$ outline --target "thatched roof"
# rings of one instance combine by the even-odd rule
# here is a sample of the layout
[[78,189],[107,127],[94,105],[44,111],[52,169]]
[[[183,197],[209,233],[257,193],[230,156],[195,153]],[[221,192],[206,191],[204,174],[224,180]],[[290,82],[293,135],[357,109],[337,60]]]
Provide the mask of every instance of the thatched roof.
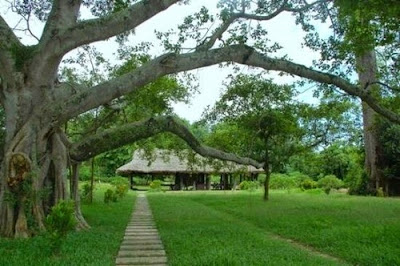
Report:
[[142,174],[164,174],[187,173],[232,173],[236,172],[255,173],[261,173],[265,171],[261,170],[249,165],[242,165],[231,162],[224,162],[219,160],[206,158],[188,151],[181,152],[177,154],[172,151],[164,150],[155,150],[150,156],[142,150],[136,150],[133,155],[132,161],[120,167],[116,171],[119,175]]

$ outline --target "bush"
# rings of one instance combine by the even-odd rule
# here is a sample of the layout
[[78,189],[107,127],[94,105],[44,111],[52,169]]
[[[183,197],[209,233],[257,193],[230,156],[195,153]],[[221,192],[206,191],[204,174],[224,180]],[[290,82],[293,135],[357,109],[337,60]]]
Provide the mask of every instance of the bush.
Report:
[[115,195],[119,197],[119,198],[123,198],[125,196],[129,189],[130,184],[128,180],[126,178],[120,177],[114,177],[110,179],[110,183],[115,186]]
[[361,176],[351,179],[347,182],[347,184],[349,187],[349,192],[347,192],[351,195],[370,195],[374,194],[372,192],[368,190],[368,184],[369,180],[367,175],[364,171]]
[[117,185],[115,189],[115,193],[119,198],[123,198],[125,196],[129,189],[129,186],[124,184],[119,184],[121,185]]
[[51,244],[51,248],[53,252],[58,252],[60,249],[63,241],[66,237],[69,232],[75,229],[77,223],[75,218],[74,209],[74,203],[71,201],[60,201],[59,203],[52,207],[51,211],[47,217],[46,216],[45,222],[49,239]]
[[329,194],[332,188],[333,189],[338,189],[344,186],[344,182],[333,175],[327,175],[319,180],[318,183],[318,187],[322,188],[325,192],[327,194]]
[[308,178],[305,179],[300,182],[299,187],[303,190],[307,190],[316,188],[318,184],[317,183],[317,182],[308,177]]
[[84,182],[81,188],[81,198],[83,201],[87,201],[89,197],[91,189],[91,187],[89,183],[85,182],[85,184]]
[[162,181],[157,179],[157,180],[152,181],[150,184],[150,186],[151,190],[160,191],[161,191],[162,185]]
[[258,182],[256,181],[242,181],[239,185],[239,189],[242,190],[248,190],[252,191],[256,190],[259,186]]
[[287,174],[271,174],[270,183],[270,188],[273,189],[289,189],[296,188],[298,183],[295,177],[286,175]]
[[104,202],[106,203],[113,202],[117,202],[118,198],[117,194],[112,190],[111,189],[107,189],[107,191],[105,191],[104,196]]

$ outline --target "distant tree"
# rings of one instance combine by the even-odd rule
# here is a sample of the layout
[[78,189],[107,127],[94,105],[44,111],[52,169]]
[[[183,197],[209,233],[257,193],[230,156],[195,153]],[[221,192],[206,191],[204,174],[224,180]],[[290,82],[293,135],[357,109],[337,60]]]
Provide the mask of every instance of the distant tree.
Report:
[[282,166],[286,159],[291,154],[298,144],[302,134],[296,114],[300,107],[293,99],[295,93],[293,87],[286,85],[279,85],[275,84],[270,80],[265,80],[258,76],[239,75],[227,85],[226,89],[221,98],[212,109],[209,110],[206,115],[209,119],[223,123],[216,126],[214,134],[211,135],[214,143],[218,148],[237,153],[247,157],[253,158],[262,163],[266,176],[264,184],[264,199],[268,201],[270,175],[272,170],[278,171]]

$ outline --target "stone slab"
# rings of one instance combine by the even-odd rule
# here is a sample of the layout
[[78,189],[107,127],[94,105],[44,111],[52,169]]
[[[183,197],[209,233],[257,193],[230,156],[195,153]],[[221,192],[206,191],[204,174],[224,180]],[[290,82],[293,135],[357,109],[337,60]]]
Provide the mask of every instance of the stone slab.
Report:
[[136,244],[125,244],[123,243],[120,248],[121,252],[123,250],[142,250],[140,251],[147,250],[162,250],[164,249],[163,245],[159,243],[160,244],[150,244],[146,245]]
[[156,250],[120,250],[118,254],[119,257],[143,257],[160,256],[165,256],[166,254],[164,250],[160,249]]
[[117,257],[116,262],[116,264],[125,264],[142,265],[158,263],[167,263],[167,258],[164,256],[160,257],[128,257],[130,258],[126,257],[120,258],[122,257]]
[[161,240],[159,239],[143,239],[139,241],[140,240],[134,239],[123,239],[125,240],[121,243],[124,244],[136,244],[145,245],[158,244],[162,244]]

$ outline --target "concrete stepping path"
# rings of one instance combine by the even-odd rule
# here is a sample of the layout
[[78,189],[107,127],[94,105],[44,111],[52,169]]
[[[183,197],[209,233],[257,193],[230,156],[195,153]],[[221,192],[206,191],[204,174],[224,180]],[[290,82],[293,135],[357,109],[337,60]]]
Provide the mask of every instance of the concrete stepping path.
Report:
[[116,261],[116,265],[167,265],[167,259],[166,254],[157,230],[154,223],[152,215],[145,193],[139,193],[136,201],[136,205],[131,220],[126,229],[124,238],[119,251]]

